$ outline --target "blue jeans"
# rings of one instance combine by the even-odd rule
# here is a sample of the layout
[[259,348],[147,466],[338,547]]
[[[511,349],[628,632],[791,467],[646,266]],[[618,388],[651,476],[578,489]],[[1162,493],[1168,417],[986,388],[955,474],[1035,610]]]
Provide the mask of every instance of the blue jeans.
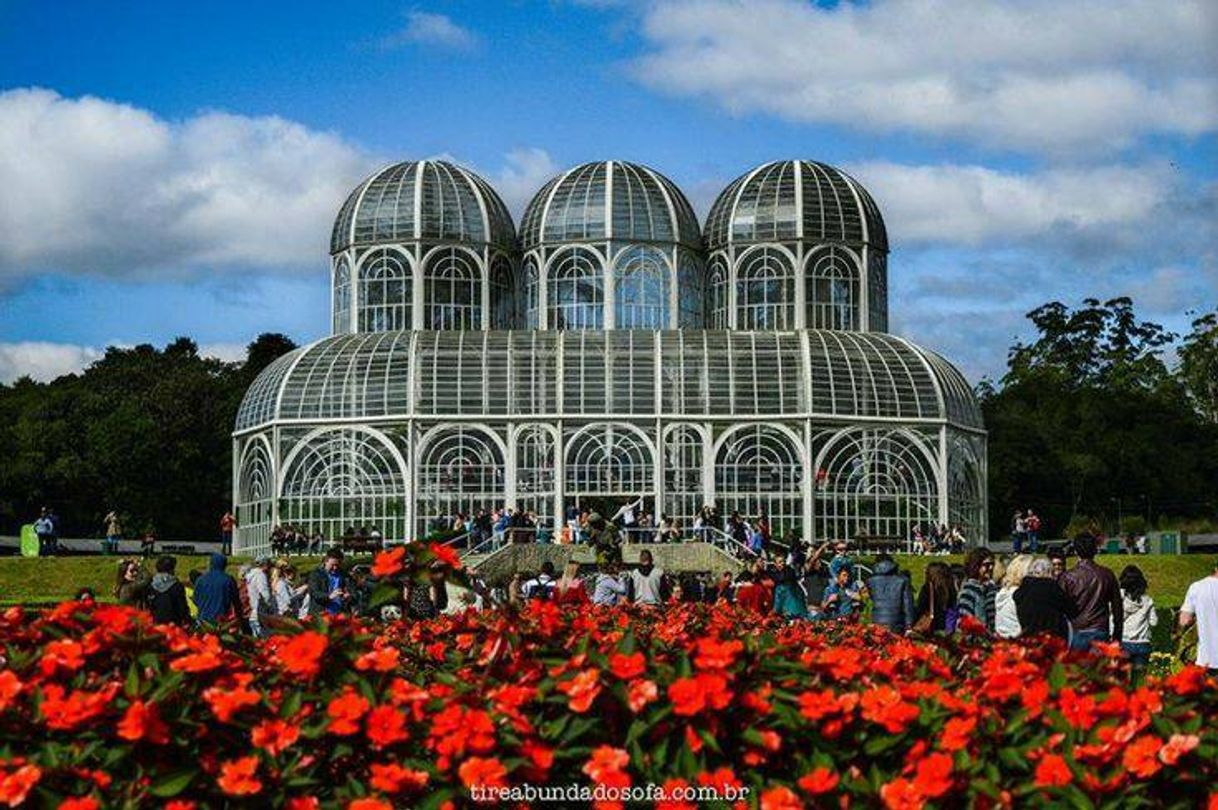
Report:
[[1148,666],[1149,658],[1151,651],[1151,646],[1150,642],[1126,642],[1122,641],[1121,646],[1122,650],[1128,657],[1132,666],[1137,667],[1144,667]]
[[1070,641],[1070,649],[1080,651],[1088,651],[1093,642],[1105,642],[1109,640],[1109,632],[1102,630],[1095,629],[1091,630],[1077,630],[1073,632]]

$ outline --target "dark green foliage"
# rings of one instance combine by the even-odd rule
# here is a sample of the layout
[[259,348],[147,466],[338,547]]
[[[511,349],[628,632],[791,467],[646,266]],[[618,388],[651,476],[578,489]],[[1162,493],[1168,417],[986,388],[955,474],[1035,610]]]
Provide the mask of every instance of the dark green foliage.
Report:
[[979,389],[989,440],[990,504],[991,533],[996,537],[1006,533],[1014,510],[1034,507],[1046,522],[1049,535],[1061,536],[1071,521],[1085,515],[1096,519],[1103,531],[1115,531],[1120,516],[1147,515],[1153,523],[1175,518],[1213,518],[1218,507],[1213,484],[1218,478],[1218,427],[1213,418],[1212,395],[1206,410],[1204,382],[1197,381],[1216,369],[1214,315],[1201,320],[1181,351],[1183,362],[1173,369],[1164,357],[1177,338],[1156,324],[1137,321],[1130,299],[1120,298],[1102,303],[1090,298],[1076,311],[1054,301],[1028,314],[1038,331],[1035,341],[1011,349],[1007,373],[998,385],[986,382]]
[[82,374],[64,376],[46,385],[23,379],[0,390],[0,533],[15,534],[21,524],[33,521],[40,506],[51,505],[60,514],[64,536],[100,536],[102,517],[112,508],[121,513],[127,536],[138,536],[153,527],[161,539],[208,540],[218,533],[218,517],[229,507],[231,472],[230,432],[241,397],[259,371],[294,344],[282,335],[264,334],[248,346],[245,362],[229,363],[199,356],[195,342],[181,337],[160,350],[146,344],[129,349],[112,348]]

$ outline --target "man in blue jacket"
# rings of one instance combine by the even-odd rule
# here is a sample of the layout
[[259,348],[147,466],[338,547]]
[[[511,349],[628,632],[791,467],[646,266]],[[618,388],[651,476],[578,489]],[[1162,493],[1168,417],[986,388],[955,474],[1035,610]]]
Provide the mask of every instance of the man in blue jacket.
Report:
[[877,557],[872,576],[867,583],[872,602],[872,622],[884,626],[896,633],[904,633],[913,626],[913,607],[912,588],[908,577],[900,573],[892,557],[886,554],[882,554]]
[[226,573],[227,558],[222,553],[212,553],[210,560],[209,570],[195,582],[193,599],[198,611],[197,619],[200,624],[212,624],[237,615],[240,601],[238,587],[234,578]]

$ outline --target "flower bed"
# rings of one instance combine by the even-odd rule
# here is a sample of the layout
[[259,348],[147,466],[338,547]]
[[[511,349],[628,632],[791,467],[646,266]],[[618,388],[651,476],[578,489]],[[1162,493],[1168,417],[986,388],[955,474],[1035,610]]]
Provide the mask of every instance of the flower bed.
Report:
[[421,624],[368,627],[342,619],[262,642],[150,626],[146,615],[116,606],[63,605],[39,613],[12,607],[0,616],[5,667],[0,673],[0,804],[78,808],[131,805],[183,808],[245,802],[252,806],[376,808],[470,803],[469,787],[531,784],[748,786],[751,802],[770,809],[835,804],[846,795],[857,804],[915,808],[925,803],[995,805],[1118,803],[1218,807],[1218,687],[1194,666],[1134,691],[1119,688],[1127,674],[1115,656],[1067,657],[1057,642],[993,643],[975,634],[943,644],[911,641],[872,627],[781,623],[724,607],[684,606],[661,612],[633,608],[567,611],[544,601],[519,614],[471,613]]

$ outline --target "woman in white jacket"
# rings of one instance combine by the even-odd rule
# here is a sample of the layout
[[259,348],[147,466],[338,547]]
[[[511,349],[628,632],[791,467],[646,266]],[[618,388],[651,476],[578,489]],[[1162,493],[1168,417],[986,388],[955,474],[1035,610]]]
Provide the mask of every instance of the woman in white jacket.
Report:
[[1021,554],[1016,556],[1008,563],[995,600],[995,632],[1002,638],[1018,638],[1022,632],[1013,595],[1023,581],[1035,556],[1026,554]]
[[1123,570],[1119,578],[1123,599],[1123,627],[1120,638],[1122,651],[1129,657],[1135,679],[1147,668],[1151,650],[1151,638],[1152,628],[1157,625],[1157,616],[1152,598],[1147,594],[1148,583],[1143,573],[1137,566],[1128,565]]

